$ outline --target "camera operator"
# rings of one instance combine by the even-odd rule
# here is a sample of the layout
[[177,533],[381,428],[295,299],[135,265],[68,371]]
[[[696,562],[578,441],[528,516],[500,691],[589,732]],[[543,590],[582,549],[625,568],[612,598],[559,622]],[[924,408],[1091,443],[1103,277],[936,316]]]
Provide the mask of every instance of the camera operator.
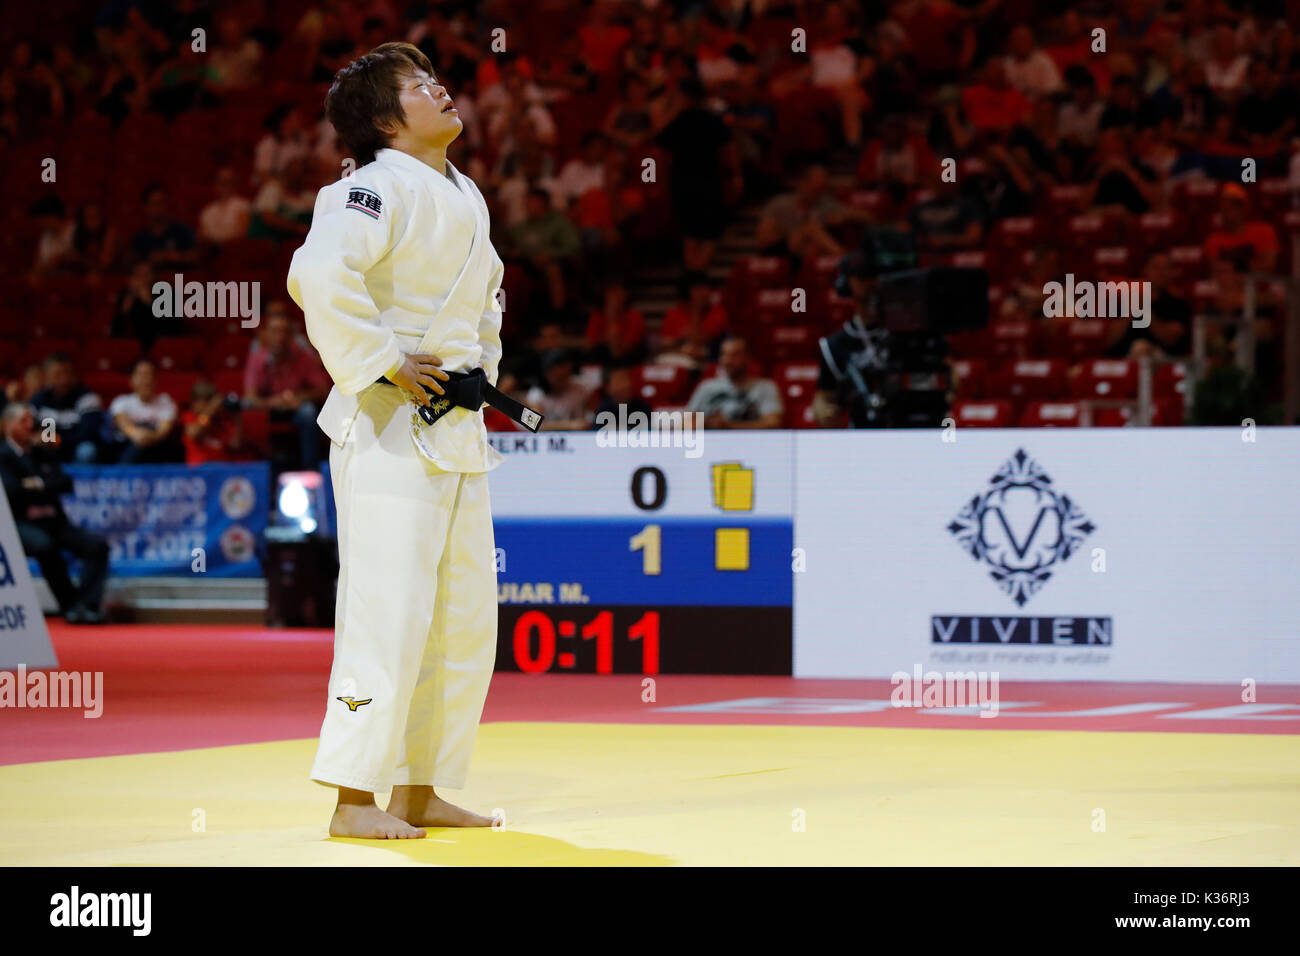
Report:
[[948,410],[947,332],[987,323],[987,276],[982,270],[951,268],[916,269],[915,243],[911,233],[883,228],[868,232],[860,249],[841,260],[835,292],[855,300],[856,312],[840,331],[820,340],[820,373],[812,409],[815,419],[824,426],[842,426],[845,415],[854,428],[909,427],[938,427]]

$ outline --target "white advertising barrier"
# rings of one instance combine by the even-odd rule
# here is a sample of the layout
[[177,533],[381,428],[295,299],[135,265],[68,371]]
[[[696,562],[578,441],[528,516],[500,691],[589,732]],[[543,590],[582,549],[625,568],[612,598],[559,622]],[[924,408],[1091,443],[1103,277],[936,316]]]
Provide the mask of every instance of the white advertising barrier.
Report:
[[6,497],[0,493],[0,670],[17,669],[21,664],[30,669],[58,667],[58,662],[52,647],[40,604],[36,596],[26,559]]
[[795,440],[795,544],[806,552],[807,571],[795,574],[795,671],[796,676],[886,678],[899,671],[997,671],[1003,679],[1222,682],[1300,682],[1300,428],[1259,429],[1245,442],[1242,429],[955,430],[956,442],[944,443],[940,431],[797,433]]

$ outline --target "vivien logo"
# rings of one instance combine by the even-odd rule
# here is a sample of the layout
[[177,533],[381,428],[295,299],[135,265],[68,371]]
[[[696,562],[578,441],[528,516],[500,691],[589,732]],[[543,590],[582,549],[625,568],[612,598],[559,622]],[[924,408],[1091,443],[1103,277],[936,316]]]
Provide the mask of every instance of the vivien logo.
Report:
[[1070,557],[1096,528],[1069,496],[1059,492],[1037,462],[1021,449],[998,470],[985,490],[973,497],[947,527],[973,559],[986,565],[1000,588],[1022,607],[1051,577],[1056,567]]

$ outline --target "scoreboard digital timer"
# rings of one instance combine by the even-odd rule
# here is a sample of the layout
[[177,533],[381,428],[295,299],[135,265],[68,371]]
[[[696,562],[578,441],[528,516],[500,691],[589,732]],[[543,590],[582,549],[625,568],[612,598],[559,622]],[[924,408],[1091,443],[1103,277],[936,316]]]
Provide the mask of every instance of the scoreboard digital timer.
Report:
[[494,444],[508,459],[491,477],[498,563],[499,630],[497,668],[529,672],[790,674],[792,667],[793,534],[790,448],[768,434],[761,443],[751,437],[706,433],[695,459],[680,448],[623,448],[598,446],[593,433],[545,433],[534,436],[493,435]]

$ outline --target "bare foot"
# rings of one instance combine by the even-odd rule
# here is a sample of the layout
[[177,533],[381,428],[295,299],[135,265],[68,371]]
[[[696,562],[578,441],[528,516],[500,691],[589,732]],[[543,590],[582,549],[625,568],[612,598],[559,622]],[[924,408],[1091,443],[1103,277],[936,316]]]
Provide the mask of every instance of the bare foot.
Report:
[[472,812],[449,803],[436,795],[431,787],[395,787],[387,809],[387,813],[417,827],[441,828],[446,827],[492,827],[495,819]]
[[375,805],[340,804],[336,809],[329,825],[329,832],[331,837],[349,837],[371,839],[417,839],[426,837],[425,831],[381,810]]

